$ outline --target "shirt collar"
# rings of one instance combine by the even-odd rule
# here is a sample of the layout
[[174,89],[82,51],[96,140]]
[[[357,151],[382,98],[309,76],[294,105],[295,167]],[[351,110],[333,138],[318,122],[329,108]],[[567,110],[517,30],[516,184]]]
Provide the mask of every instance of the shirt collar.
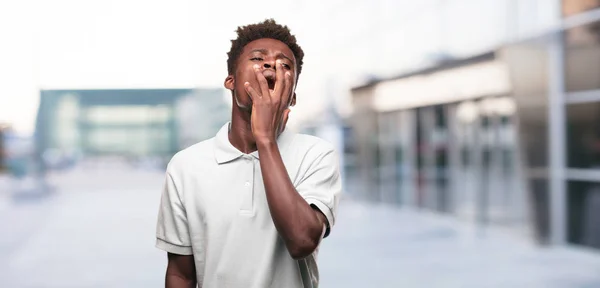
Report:
[[[249,154],[246,154],[240,151],[230,143],[228,134],[230,130],[231,122],[227,122],[217,133],[215,139],[214,152],[216,161],[220,164],[232,161],[245,155],[250,155],[259,160],[259,154],[257,150]],[[281,152],[290,144],[294,137],[294,133],[287,128],[278,136],[277,143],[279,148]]]

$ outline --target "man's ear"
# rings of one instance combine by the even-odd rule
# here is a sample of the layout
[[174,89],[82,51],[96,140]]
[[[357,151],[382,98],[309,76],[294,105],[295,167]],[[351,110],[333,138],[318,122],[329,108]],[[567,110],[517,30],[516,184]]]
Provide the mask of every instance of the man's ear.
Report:
[[235,81],[233,75],[228,75],[225,80],[224,83],[224,87],[229,90],[233,91],[235,86]]
[[290,106],[293,106],[291,107],[295,106],[296,102],[296,94],[294,91],[294,93],[291,100]]

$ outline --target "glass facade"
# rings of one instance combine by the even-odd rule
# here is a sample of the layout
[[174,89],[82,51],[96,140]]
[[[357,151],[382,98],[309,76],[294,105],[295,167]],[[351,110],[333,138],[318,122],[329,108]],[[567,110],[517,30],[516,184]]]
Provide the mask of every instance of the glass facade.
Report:
[[567,159],[568,167],[574,168],[595,169],[600,169],[600,101],[589,103],[571,104],[566,107],[567,125]]
[[170,121],[173,117],[172,108],[165,105],[148,106],[143,104],[133,106],[106,106],[90,107],[84,110],[85,112],[79,120],[79,124],[81,128],[80,133],[84,135],[85,142],[82,146],[83,151],[93,154],[124,154],[134,156],[161,155],[170,153],[171,148],[170,138],[174,136],[169,126]]
[[397,168],[396,162],[397,154],[397,137],[395,131],[397,127],[396,113],[385,113],[379,115],[378,124],[379,122],[379,138],[378,140],[379,146],[377,150],[378,158],[378,169],[377,174],[379,186],[379,198],[383,201],[393,203],[400,203],[400,198],[397,189],[397,180],[396,182]]
[[[483,93],[462,99],[456,95],[470,89],[469,82],[460,82],[464,88],[448,94],[442,86],[449,82],[428,80],[443,74],[449,79],[464,70],[454,68],[471,68],[490,59],[479,59],[472,63],[463,63],[410,74],[404,83],[402,77],[381,81],[362,90],[360,103],[362,134],[356,134],[357,152],[365,159],[373,159],[376,167],[361,176],[371,199],[397,203],[452,215],[475,223],[507,227],[522,235],[532,236],[539,243],[565,243],[600,248],[600,133],[600,20],[499,48],[494,55],[494,61],[500,61],[507,67],[510,77],[510,89],[504,93]],[[564,1],[563,13],[567,16],[600,8],[600,1]],[[436,89],[418,88],[411,78],[418,78],[422,86],[434,82]],[[408,93],[415,93],[409,102],[397,97]],[[377,125],[368,127],[365,123],[376,121]],[[372,95],[372,105],[366,94]],[[403,106],[390,109],[390,105]],[[368,167],[359,161],[358,165]]]
[[479,156],[476,151],[479,146],[477,140],[477,131],[479,112],[478,106],[475,101],[466,101],[456,105],[454,116],[454,133],[455,153],[457,153],[455,174],[456,204],[455,210],[458,215],[470,219],[474,219],[476,211],[477,192],[479,189],[477,186],[479,160]]
[[515,212],[515,218],[522,220],[537,242],[542,243],[548,243],[551,237],[550,216],[550,162],[549,155],[551,138],[549,121],[550,113],[550,57],[549,49],[551,42],[544,39],[534,39],[536,40],[510,45],[502,48],[501,53],[510,70],[513,87],[510,96],[515,101],[515,117],[504,123],[510,123],[517,135],[513,141],[512,151],[507,155],[513,155],[515,173],[513,177],[517,178],[515,191],[521,191],[513,195],[518,208]]
[[372,152],[377,161],[376,172],[371,174],[377,184],[378,190],[372,190],[370,198],[390,203],[396,203],[415,206],[439,212],[452,214],[474,221],[492,222],[501,225],[510,225],[525,222],[522,194],[522,180],[518,174],[517,130],[516,107],[515,101],[510,97],[486,97],[474,100],[382,113],[378,115],[378,145],[376,150]]
[[[565,141],[566,169],[566,185],[567,201],[566,230],[568,242],[589,247],[600,248],[600,173],[600,21],[566,30],[564,34],[565,82],[565,123],[566,137]],[[584,1],[589,9],[600,7],[600,1]]]
[[596,248],[600,248],[600,182],[576,181],[568,181],[568,189],[569,193],[567,198],[569,210],[568,217],[568,241],[575,244]]
[[36,145],[42,158],[52,155],[61,155],[68,158],[78,158],[82,156],[117,155],[136,158],[143,157],[157,157],[168,159],[179,150],[175,112],[175,101],[192,90],[186,89],[152,89],[148,90],[41,90],[41,100],[38,112],[36,132]]

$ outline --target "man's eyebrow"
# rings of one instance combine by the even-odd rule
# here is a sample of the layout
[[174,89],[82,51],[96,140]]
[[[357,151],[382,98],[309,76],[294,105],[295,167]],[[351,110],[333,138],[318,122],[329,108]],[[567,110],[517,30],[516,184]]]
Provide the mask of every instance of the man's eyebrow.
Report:
[[282,52],[281,52],[277,54],[277,58],[281,57],[285,58],[292,63],[294,63],[294,61],[289,57]]
[[[294,62],[291,57],[290,57],[286,55],[282,52],[279,52],[276,56],[277,58],[281,58],[282,57],[286,59],[292,63],[294,63]],[[266,49],[254,49],[249,52],[251,53],[256,53],[256,52],[264,54],[268,54],[268,50]]]

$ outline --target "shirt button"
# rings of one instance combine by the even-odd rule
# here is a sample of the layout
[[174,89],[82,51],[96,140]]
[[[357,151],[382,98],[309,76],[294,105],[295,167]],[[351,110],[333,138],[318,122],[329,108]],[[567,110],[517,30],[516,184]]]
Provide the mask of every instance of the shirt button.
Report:
[[246,187],[249,187],[250,186],[250,182],[248,181],[246,181],[245,184]]

